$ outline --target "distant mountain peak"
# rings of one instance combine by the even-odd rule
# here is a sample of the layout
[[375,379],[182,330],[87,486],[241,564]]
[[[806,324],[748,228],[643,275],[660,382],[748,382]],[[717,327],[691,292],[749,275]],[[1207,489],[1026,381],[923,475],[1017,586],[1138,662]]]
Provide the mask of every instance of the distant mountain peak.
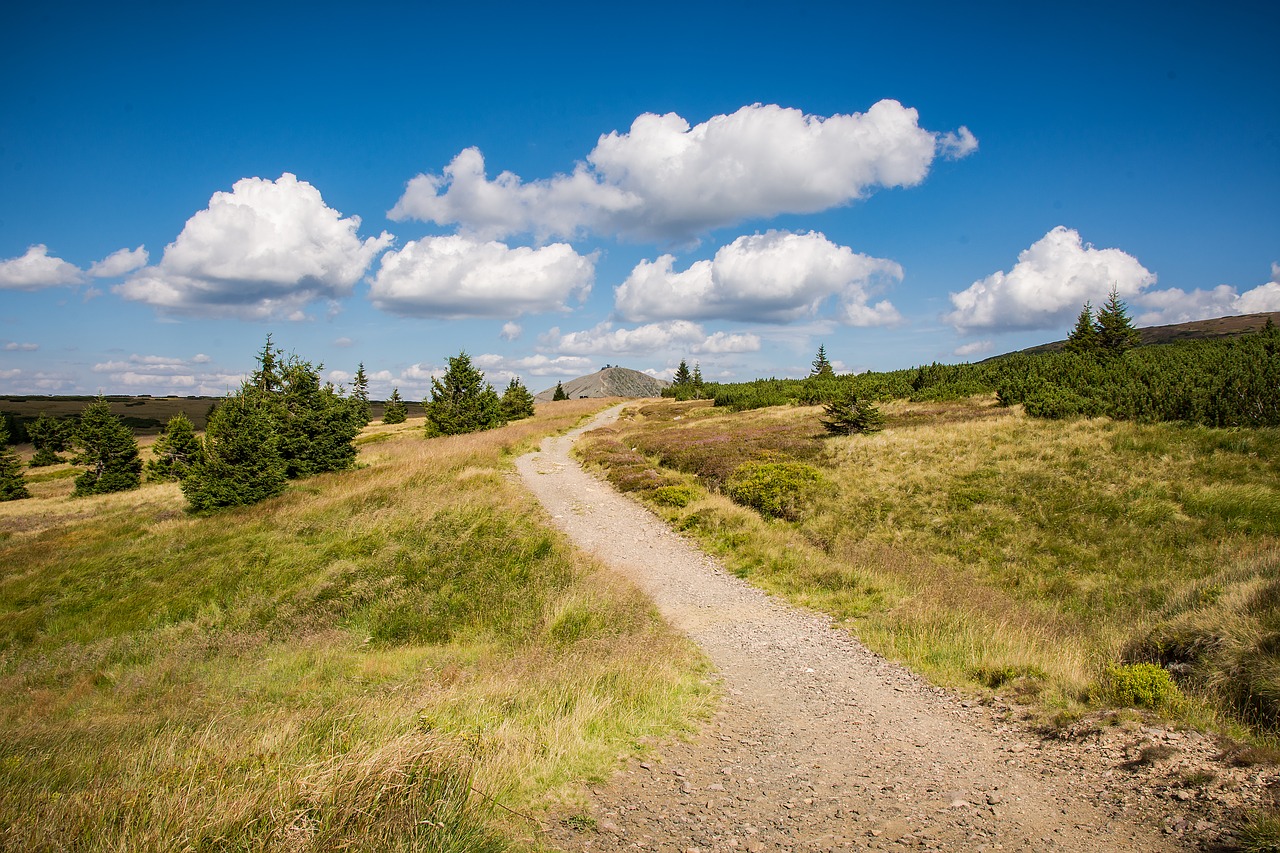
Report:
[[[641,372],[620,366],[607,365],[596,372],[560,383],[569,399],[616,397],[658,397],[670,383]],[[535,394],[535,400],[539,402],[551,401],[555,392],[555,386]]]

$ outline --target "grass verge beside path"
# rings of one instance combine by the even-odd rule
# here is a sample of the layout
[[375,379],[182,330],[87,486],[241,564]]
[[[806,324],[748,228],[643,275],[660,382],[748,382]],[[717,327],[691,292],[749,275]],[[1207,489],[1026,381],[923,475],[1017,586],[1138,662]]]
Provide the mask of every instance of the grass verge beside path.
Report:
[[1152,662],[1166,666],[1191,701],[1155,689],[1159,712],[1268,739],[1277,735],[1280,702],[1280,430],[1206,428],[1096,420],[1043,421],[978,397],[964,403],[887,403],[887,428],[879,434],[827,438],[816,408],[776,407],[734,414],[702,403],[662,403],[640,408],[616,427],[589,434],[581,446],[585,460],[603,466],[614,483],[643,497],[674,525],[694,535],[743,578],[800,603],[832,614],[872,648],[944,684],[1013,693],[1063,721],[1092,706],[1118,702],[1115,685],[1159,671],[1114,669],[1121,664]]
[[701,656],[667,629],[641,594],[576,553],[558,534],[540,525],[536,505],[510,476],[510,454],[600,408],[600,400],[542,406],[537,417],[491,432],[426,441],[419,422],[366,430],[357,471],[306,479],[264,504],[202,518],[188,515],[176,485],[147,485],[138,491],[69,501],[70,480],[50,480],[36,498],[4,505],[0,518],[0,850],[502,850],[534,828],[513,812],[532,813],[573,794],[576,779],[604,777],[645,738],[678,730],[707,708],[711,697]]

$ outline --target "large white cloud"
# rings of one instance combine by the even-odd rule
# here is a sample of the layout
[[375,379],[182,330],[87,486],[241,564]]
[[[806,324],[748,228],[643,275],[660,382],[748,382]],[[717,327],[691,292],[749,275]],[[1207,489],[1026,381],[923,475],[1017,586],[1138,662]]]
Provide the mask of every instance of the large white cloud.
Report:
[[877,188],[914,186],[923,180],[936,157],[963,157],[977,148],[976,138],[965,128],[943,135],[920,128],[917,111],[892,100],[881,100],[864,113],[839,114],[826,118],[775,105],[752,105],[693,126],[677,114],[643,114],[635,119],[629,132],[605,134],[572,173],[529,182],[506,170],[490,181],[479,149],[465,149],[439,174],[421,174],[411,180],[389,217],[458,225],[480,236],[499,237],[520,233],[566,237],[585,231],[642,238],[688,240],[708,230],[753,218],[767,218],[783,213],[812,213],[861,199]]
[[883,279],[902,279],[902,269],[898,263],[853,252],[850,248],[835,244],[818,232],[798,233],[773,231],[740,237],[718,250],[713,259],[696,262],[684,271],[673,270],[674,258],[665,254],[652,262],[642,261],[615,291],[616,308],[621,317],[631,320],[690,318],[784,322],[815,316],[827,301],[836,296],[838,320],[854,326],[884,325],[899,320],[898,312],[885,300],[872,306],[867,303]]
[[1099,249],[1083,243],[1079,232],[1058,225],[1019,255],[1017,264],[1007,273],[998,271],[950,297],[954,309],[943,318],[961,332],[977,329],[1040,329],[1061,326],[1076,317],[1086,300],[1100,306],[1113,286],[1121,297],[1132,298],[1156,282],[1156,277],[1134,257],[1117,248]]
[[31,245],[22,256],[0,261],[0,289],[33,290],[46,287],[79,284],[85,282],[85,275],[80,268],[64,260],[49,255],[47,246],[43,244]]
[[422,317],[507,317],[567,309],[569,300],[583,301],[589,293],[594,279],[594,256],[582,256],[562,242],[535,249],[526,247],[510,248],[503,243],[478,241],[461,236],[443,236],[408,242],[401,250],[384,253],[371,285],[370,297],[378,308],[392,313]]
[[1139,325],[1160,325],[1181,323],[1223,316],[1280,311],[1280,264],[1272,263],[1271,281],[1241,293],[1234,286],[1220,285],[1209,290],[1197,289],[1188,292],[1178,288],[1146,292],[1134,300],[1135,306],[1142,312],[1135,318]]
[[236,182],[231,192],[216,192],[206,208],[190,218],[175,241],[166,247],[160,264],[143,268],[113,289],[125,298],[147,303],[169,313],[256,318],[279,317],[300,318],[307,303],[320,299],[335,299],[349,295],[376,255],[394,241],[385,231],[377,238],[359,239],[360,217],[345,217],[326,205],[317,188],[287,172],[275,181],[249,177]]
[[647,355],[667,349],[696,353],[723,353],[756,351],[761,347],[758,336],[751,334],[718,332],[708,335],[701,325],[687,320],[676,320],[648,324],[633,328],[615,328],[612,323],[604,322],[589,330],[561,333],[559,329],[553,328],[539,339],[542,349],[572,355]]
[[473,358],[473,363],[488,375],[499,376],[508,379],[512,376],[524,373],[536,376],[574,376],[586,373],[596,368],[595,360],[587,357],[570,355],[552,356],[540,354],[523,357],[511,357],[486,353]]

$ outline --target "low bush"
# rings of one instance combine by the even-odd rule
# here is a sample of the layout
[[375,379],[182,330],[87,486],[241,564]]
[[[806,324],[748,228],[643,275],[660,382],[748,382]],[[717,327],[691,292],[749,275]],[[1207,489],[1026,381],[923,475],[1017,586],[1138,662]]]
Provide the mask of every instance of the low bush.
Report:
[[1100,681],[1100,698],[1116,706],[1162,710],[1171,708],[1179,704],[1180,694],[1168,671],[1158,665],[1149,663],[1138,663],[1109,667]]
[[793,521],[798,520],[806,503],[824,480],[819,471],[809,464],[794,462],[750,462],[739,467],[724,485],[724,491],[734,502],[754,509],[767,518],[780,518]]

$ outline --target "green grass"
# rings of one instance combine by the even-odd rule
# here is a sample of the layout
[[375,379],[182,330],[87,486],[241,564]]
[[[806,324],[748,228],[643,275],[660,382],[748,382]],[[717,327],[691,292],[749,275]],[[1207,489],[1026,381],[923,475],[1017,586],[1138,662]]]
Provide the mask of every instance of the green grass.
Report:
[[528,842],[533,825],[516,815],[575,800],[575,780],[601,778],[649,737],[680,730],[711,701],[702,659],[664,626],[642,594],[583,558],[541,523],[537,507],[509,476],[509,456],[543,434],[568,427],[592,405],[584,400],[491,433],[426,441],[418,423],[369,428],[357,471],[302,480],[276,500],[203,518],[188,515],[176,484],[147,485],[136,492],[68,501],[69,481],[50,481],[37,497],[0,508],[0,658],[0,849],[497,850]]
[[[1109,670],[1124,663],[1167,662],[1193,701],[1160,703],[1167,715],[1270,734],[1280,713],[1280,616],[1266,582],[1280,572],[1280,430],[1209,428],[1096,420],[1043,421],[977,398],[951,403],[886,403],[886,431],[875,435],[824,438],[817,407],[779,407],[736,413],[695,403],[666,403],[644,408],[614,431],[590,435],[583,455],[726,560],[732,571],[767,589],[835,616],[872,647],[948,685],[1010,690],[1054,713],[1121,701],[1104,687]],[[813,465],[825,484],[787,520],[733,504],[732,473],[746,465]],[[653,482],[695,492],[683,505],[654,500]]]

